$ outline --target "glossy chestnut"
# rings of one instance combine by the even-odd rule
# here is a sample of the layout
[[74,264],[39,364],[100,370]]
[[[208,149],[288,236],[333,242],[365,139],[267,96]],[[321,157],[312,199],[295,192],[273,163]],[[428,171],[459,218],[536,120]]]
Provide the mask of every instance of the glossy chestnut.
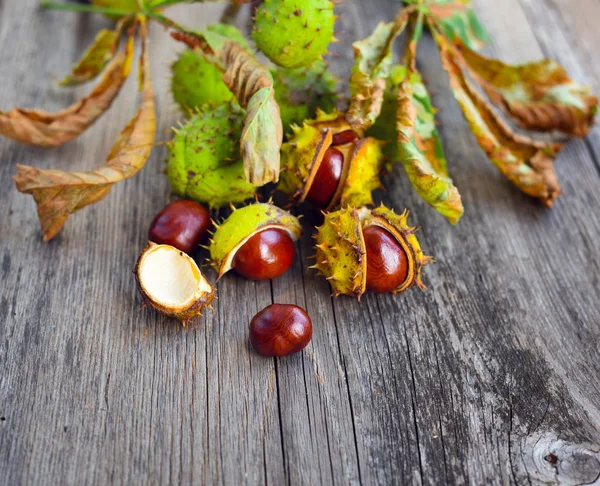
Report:
[[281,357],[301,351],[310,342],[312,335],[312,322],[305,310],[297,306],[288,304],[272,304],[255,315],[250,324],[250,342],[259,354],[266,356],[274,356]]
[[342,145],[353,142],[359,139],[359,135],[354,131],[350,129],[343,131],[339,132],[333,135],[332,140],[332,146]]
[[168,244],[186,253],[190,254],[194,252],[202,240],[206,237],[211,224],[210,213],[206,207],[194,201],[188,200],[175,200],[168,204],[156,215],[149,228],[148,237],[150,241],[159,244]]
[[235,255],[233,263],[233,268],[241,275],[249,279],[256,280],[265,280],[272,279],[284,273],[289,269],[293,262],[295,251],[294,243],[288,232],[282,229],[274,228],[269,228],[258,232],[249,238],[239,249]]
[[397,240],[385,229],[378,226],[369,226],[363,230],[363,236],[365,241],[367,265],[366,285],[367,289],[378,293],[385,293],[390,292],[398,288],[401,284],[405,282],[408,275],[408,258],[406,252]]
[[331,147],[325,153],[322,161],[316,174],[313,182],[307,195],[307,199],[316,206],[324,209],[328,207],[334,195],[339,184],[343,169],[344,159],[342,152],[335,148]]

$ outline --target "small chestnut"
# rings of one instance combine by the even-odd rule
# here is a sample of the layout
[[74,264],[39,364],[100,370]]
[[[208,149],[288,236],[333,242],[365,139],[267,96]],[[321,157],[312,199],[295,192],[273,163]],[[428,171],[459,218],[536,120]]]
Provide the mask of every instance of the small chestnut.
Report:
[[272,304],[255,315],[250,324],[250,342],[259,354],[266,356],[274,356],[281,357],[301,351],[310,342],[312,335],[312,322],[305,310],[295,305],[285,304]]
[[194,201],[188,200],[175,200],[168,204],[156,215],[149,228],[148,237],[150,241],[159,244],[168,244],[186,253],[190,254],[194,252],[202,240],[206,237],[211,224],[210,213],[206,207]]
[[391,292],[405,282],[408,274],[408,258],[406,252],[396,239],[385,229],[378,226],[369,226],[363,230],[363,235],[365,242],[367,263],[366,282],[367,289],[379,293],[384,293]]
[[265,280],[272,279],[281,275],[287,271],[293,263],[295,251],[294,242],[286,230],[275,228],[267,228],[251,236],[236,252],[233,263],[233,268],[243,277],[254,280]]
[[359,139],[358,135],[354,130],[349,129],[337,133],[333,135],[332,140],[332,146],[342,145],[353,142]]
[[344,160],[344,156],[341,151],[333,147],[329,147],[325,153],[321,164],[316,174],[313,182],[307,195],[307,199],[316,206],[322,208],[328,207],[334,195],[339,184],[343,169]]

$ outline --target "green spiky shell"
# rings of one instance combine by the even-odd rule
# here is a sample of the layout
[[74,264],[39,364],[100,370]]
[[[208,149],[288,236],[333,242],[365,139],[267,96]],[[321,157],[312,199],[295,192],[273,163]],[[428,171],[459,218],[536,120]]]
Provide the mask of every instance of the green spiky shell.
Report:
[[254,196],[256,188],[247,182],[239,155],[239,141],[242,125],[242,114],[236,105],[226,104],[215,107],[206,105],[200,110],[184,125],[175,131],[175,135],[168,145],[169,155],[167,162],[167,174],[174,193],[182,197],[206,203],[213,209],[230,204],[244,201]]
[[364,293],[366,286],[366,271],[365,244],[361,228],[360,217],[358,210],[354,208],[348,208],[326,214],[324,222],[317,230],[316,258],[317,262],[314,267],[328,280],[335,296],[341,294],[354,295],[359,298]]
[[334,30],[335,16],[333,11],[334,3],[328,0],[264,0],[256,10],[254,26],[252,36],[258,48],[273,62],[284,67],[297,67],[309,65],[326,53],[328,44],[334,40]]
[[[293,134],[282,147],[282,170],[278,189],[289,196],[302,202],[308,193],[326,150],[330,147],[333,134],[350,129],[342,113],[336,111],[326,113],[319,110],[316,119],[305,121],[302,126],[292,126]],[[336,147],[344,154],[344,168],[338,189],[327,209],[350,206],[358,207],[373,204],[372,191],[381,187],[379,176],[383,165],[382,142],[372,137],[366,137],[345,145]]]
[[[235,98],[222,79],[223,73],[203,56],[201,52],[186,49],[179,53],[177,60],[171,65],[171,90],[173,98],[186,114],[208,103],[215,105],[228,102]],[[246,48],[250,48],[242,33],[235,26],[219,23],[209,26],[207,30],[220,34],[239,43]]]
[[208,103],[213,104],[227,103],[233,99],[233,95],[222,79],[222,73],[201,55],[189,49],[185,49],[179,55],[177,59],[172,65],[171,92],[175,101],[185,113],[189,112]]
[[375,225],[384,228],[394,237],[406,252],[409,266],[407,279],[391,293],[402,292],[415,285],[425,289],[421,279],[422,267],[431,261],[430,257],[425,256],[415,235],[415,229],[407,225],[408,210],[399,215],[382,205],[376,209],[360,208],[348,208],[326,214],[323,225],[317,228],[316,263],[313,267],[330,282],[334,295],[346,294],[360,297],[366,289],[367,267],[367,256],[363,233],[364,228]]
[[270,203],[255,203],[236,210],[222,223],[217,226],[209,247],[211,264],[218,273],[218,278],[230,270],[236,252],[248,239],[259,231],[269,228],[279,228],[287,231],[291,238],[295,241],[302,235],[302,230],[299,220],[288,212]]

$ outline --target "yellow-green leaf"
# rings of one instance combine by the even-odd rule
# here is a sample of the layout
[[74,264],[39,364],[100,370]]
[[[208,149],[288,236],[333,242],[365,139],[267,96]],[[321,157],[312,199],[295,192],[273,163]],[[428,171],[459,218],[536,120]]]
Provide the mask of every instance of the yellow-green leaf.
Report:
[[398,145],[400,156],[408,176],[414,188],[420,196],[453,224],[457,223],[463,213],[463,207],[460,195],[448,174],[447,165],[435,121],[435,109],[432,104],[430,97],[419,73],[415,71],[408,71],[400,86],[398,98],[396,126],[398,133]]
[[80,84],[89,81],[93,79],[102,72],[106,65],[115,55],[118,49],[122,30],[124,25],[122,20],[115,30],[102,29],[97,35],[93,43],[92,43],[73,67],[70,74],[65,77],[59,84],[62,86],[70,86]]
[[513,67],[498,60],[486,58],[468,48],[457,46],[461,53],[459,59],[495,104],[501,107],[524,128],[545,131],[558,130],[571,135],[584,136],[589,130],[598,108],[598,98],[592,94],[590,88],[579,84],[570,79],[565,69],[553,60],[543,60]]
[[409,9],[404,9],[395,21],[387,24],[380,23],[370,36],[353,44],[354,54],[354,62],[350,82],[351,100],[346,116],[348,123],[356,130],[366,129],[373,125],[381,111],[387,79],[392,65],[392,46],[393,42],[406,26],[410,13]]

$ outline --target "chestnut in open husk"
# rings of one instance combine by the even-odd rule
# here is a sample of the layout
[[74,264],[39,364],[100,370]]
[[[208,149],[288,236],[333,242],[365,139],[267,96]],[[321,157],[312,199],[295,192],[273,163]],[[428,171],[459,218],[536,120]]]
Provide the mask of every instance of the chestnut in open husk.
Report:
[[329,282],[335,295],[343,294],[354,295],[359,298],[367,289],[379,293],[397,293],[402,292],[415,285],[425,289],[421,279],[421,272],[424,265],[430,262],[432,258],[424,255],[415,234],[416,229],[407,225],[408,210],[399,215],[382,205],[376,209],[362,208],[348,208],[326,214],[323,225],[317,228],[316,262],[314,266]]
[[210,262],[217,272],[219,280],[229,270],[234,269],[244,277],[255,280],[272,279],[286,272],[293,262],[295,251],[294,242],[302,235],[302,229],[297,218],[281,208],[268,203],[256,203],[235,210],[224,222],[215,225],[216,229],[209,246],[210,254]]
[[310,201],[316,206],[325,210],[346,206],[359,207],[373,204],[372,191],[382,186],[378,176],[383,168],[382,142],[372,137],[365,137],[351,128],[343,114],[336,112],[329,114],[319,111],[316,120],[306,120],[301,127],[292,125],[293,135],[282,147],[282,168],[278,189],[296,202]]

